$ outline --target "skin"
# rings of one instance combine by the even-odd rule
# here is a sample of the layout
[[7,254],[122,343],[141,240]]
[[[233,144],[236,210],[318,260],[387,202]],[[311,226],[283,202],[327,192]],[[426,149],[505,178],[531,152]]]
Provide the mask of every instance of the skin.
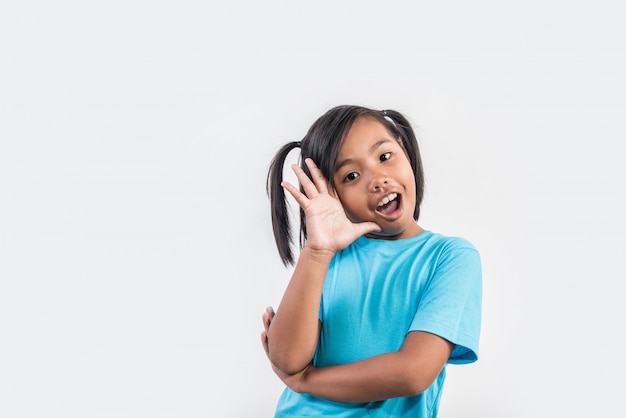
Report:
[[[371,118],[362,117],[353,124],[340,151],[334,176],[335,191],[329,190],[328,182],[311,159],[305,161],[311,173],[311,179],[296,165],[292,167],[304,190],[304,194],[295,186],[286,182],[282,185],[295,199],[305,212],[307,225],[307,239],[277,312],[269,306],[262,316],[264,329],[261,335],[261,342],[275,373],[289,388],[299,393],[306,393],[332,400],[347,402],[365,402],[416,395],[428,388],[443,368],[454,347],[452,343],[436,335],[417,331],[408,333],[400,350],[372,357],[358,362],[330,367],[315,368],[311,363],[318,342],[320,325],[318,315],[325,276],[333,255],[364,234],[371,238],[394,240],[416,236],[424,230],[412,219],[415,205],[415,179],[408,159],[402,147],[383,125]],[[390,213],[382,213],[377,205],[391,193],[397,193],[398,206]]]

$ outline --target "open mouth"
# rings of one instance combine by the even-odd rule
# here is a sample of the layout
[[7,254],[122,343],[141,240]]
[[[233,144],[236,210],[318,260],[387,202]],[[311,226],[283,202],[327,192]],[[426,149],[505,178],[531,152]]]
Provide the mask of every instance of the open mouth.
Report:
[[388,216],[392,214],[399,208],[400,202],[400,195],[396,193],[391,193],[384,197],[378,204],[376,208],[376,212],[380,213],[380,214]]

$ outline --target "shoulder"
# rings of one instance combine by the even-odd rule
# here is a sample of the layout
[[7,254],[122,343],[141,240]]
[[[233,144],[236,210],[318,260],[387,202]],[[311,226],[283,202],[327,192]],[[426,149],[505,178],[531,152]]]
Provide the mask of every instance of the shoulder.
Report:
[[371,239],[364,236],[360,238],[339,253],[345,257],[347,254],[349,259],[353,259],[355,256],[364,257],[371,261],[371,258],[381,258],[390,257],[398,262],[402,261],[406,258],[414,258],[427,259],[434,261],[443,256],[466,252],[478,254],[476,247],[468,240],[464,238],[456,236],[448,236],[427,230],[413,237],[399,240],[391,240]]
[[438,268],[453,266],[463,266],[467,268],[471,266],[475,269],[480,270],[481,261],[479,251],[468,239],[457,236],[448,236],[436,233],[432,233],[430,240],[431,250],[436,256],[435,258]]
[[426,230],[429,234],[427,242],[429,246],[433,247],[445,252],[468,251],[478,253],[477,248],[468,239],[457,236],[450,236],[432,232]]

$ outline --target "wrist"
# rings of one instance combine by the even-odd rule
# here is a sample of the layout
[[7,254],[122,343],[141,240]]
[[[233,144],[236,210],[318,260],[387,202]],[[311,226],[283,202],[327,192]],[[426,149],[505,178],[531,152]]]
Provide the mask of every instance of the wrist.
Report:
[[335,251],[323,249],[316,249],[309,246],[305,244],[304,248],[303,248],[301,253],[301,257],[304,256],[314,262],[325,265],[328,265],[334,256],[335,255]]

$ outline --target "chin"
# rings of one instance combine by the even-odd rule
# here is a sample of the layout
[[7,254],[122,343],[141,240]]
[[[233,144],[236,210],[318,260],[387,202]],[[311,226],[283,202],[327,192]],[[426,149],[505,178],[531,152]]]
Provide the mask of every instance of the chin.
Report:
[[372,238],[383,239],[393,239],[398,236],[402,234],[403,231],[388,231],[385,230],[381,231],[373,232],[366,234],[366,237]]

